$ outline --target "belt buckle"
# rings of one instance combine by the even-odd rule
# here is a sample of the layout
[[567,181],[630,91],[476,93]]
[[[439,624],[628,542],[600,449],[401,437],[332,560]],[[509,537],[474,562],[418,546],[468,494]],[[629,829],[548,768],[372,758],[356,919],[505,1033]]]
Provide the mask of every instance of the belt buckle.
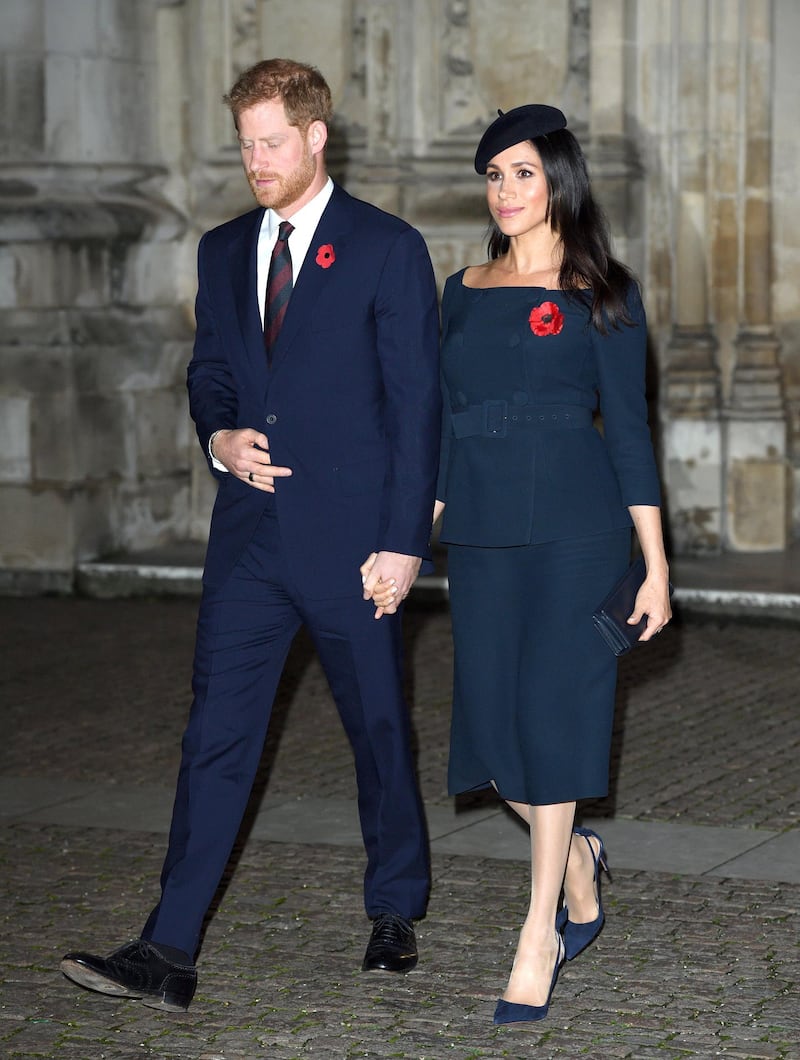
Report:
[[496,437],[506,437],[508,428],[508,419],[507,415],[508,405],[505,400],[487,400],[483,402],[484,424],[484,432],[487,436]]

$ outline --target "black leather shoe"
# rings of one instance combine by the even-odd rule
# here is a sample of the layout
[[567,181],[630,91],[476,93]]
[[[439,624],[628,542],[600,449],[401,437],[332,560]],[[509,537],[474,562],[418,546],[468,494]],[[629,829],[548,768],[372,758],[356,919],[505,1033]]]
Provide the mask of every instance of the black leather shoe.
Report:
[[369,971],[407,972],[413,969],[419,960],[414,929],[412,921],[391,913],[381,913],[374,919],[371,936],[362,965],[362,970]]
[[173,963],[163,957],[155,946],[146,940],[138,939],[124,945],[106,957],[102,957],[83,952],[71,952],[65,955],[60,965],[62,972],[71,980],[86,988],[113,996],[139,999],[148,1007],[179,1011],[188,1009],[196,988],[197,978],[195,966]]

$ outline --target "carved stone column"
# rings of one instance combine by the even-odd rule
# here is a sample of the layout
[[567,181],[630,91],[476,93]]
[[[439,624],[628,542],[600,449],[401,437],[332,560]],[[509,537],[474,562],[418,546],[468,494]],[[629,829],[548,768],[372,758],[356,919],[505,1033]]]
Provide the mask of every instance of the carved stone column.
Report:
[[742,58],[741,81],[745,87],[742,137],[743,147],[740,175],[740,217],[742,269],[739,310],[740,328],[734,344],[735,363],[726,411],[728,499],[726,541],[735,549],[761,551],[785,549],[787,542],[790,505],[787,454],[787,425],[781,365],[778,358],[779,344],[772,322],[771,293],[771,109],[770,102],[772,58],[771,28],[772,0],[752,0],[741,9]]
[[0,8],[0,67],[11,94],[3,99],[2,121],[9,134],[0,165],[0,418],[3,425],[0,467],[1,583],[19,589],[70,589],[76,561],[135,544],[144,547],[185,529],[188,483],[184,373],[189,335],[188,321],[174,298],[175,247],[184,219],[166,201],[147,88],[154,76],[152,20],[107,3],[101,10],[94,0],[75,0],[71,4],[13,5]]
[[705,6],[690,0],[679,0],[673,49],[675,126],[671,140],[673,199],[672,333],[666,352],[666,369],[663,382],[665,485],[668,498],[673,547],[679,552],[715,551],[720,549],[723,511],[720,409],[720,375],[716,360],[717,342],[709,317],[708,181],[707,168],[708,132],[707,94],[708,72],[708,36]]

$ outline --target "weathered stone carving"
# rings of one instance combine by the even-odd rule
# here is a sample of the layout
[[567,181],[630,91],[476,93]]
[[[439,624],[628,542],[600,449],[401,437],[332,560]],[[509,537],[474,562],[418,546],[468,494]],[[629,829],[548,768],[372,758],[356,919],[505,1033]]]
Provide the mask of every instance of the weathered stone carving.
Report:
[[333,171],[354,192],[407,217],[425,234],[440,278],[486,253],[481,241],[486,212],[482,183],[471,169],[476,137],[497,108],[540,98],[561,105],[586,149],[598,196],[609,214],[618,252],[642,277],[657,375],[665,494],[673,547],[679,551],[782,548],[800,532],[800,248],[794,205],[800,128],[794,109],[800,9],[786,2],[710,0],[567,0],[308,0],[155,0],[150,4],[73,0],[67,3],[0,5],[0,61],[5,93],[0,104],[6,137],[0,151],[0,571],[17,571],[27,586],[69,588],[76,560],[134,545],[144,547],[186,535],[204,537],[214,489],[185,413],[184,374],[190,351],[196,243],[201,231],[251,207],[230,118],[220,100],[240,70],[268,54],[294,55],[318,63],[333,85],[336,111],[328,152]]

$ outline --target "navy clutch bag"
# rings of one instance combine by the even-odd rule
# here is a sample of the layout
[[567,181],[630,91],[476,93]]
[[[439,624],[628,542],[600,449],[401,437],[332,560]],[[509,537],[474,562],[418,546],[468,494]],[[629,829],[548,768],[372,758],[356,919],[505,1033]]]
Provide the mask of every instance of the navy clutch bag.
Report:
[[[643,582],[646,574],[646,568],[643,557],[639,556],[631,565],[623,576],[598,606],[592,616],[595,626],[606,641],[615,655],[620,656],[631,650],[637,643],[647,624],[647,616],[643,617],[636,625],[628,625],[627,619],[633,611],[637,593]],[[669,590],[671,596],[674,589],[670,583]]]

